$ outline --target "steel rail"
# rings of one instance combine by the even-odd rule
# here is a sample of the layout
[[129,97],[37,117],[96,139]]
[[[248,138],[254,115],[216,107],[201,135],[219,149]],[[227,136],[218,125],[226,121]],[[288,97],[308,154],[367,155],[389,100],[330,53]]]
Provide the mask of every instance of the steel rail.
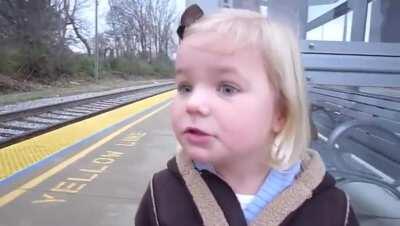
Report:
[[84,98],[62,102],[63,103],[52,104],[20,110],[8,112],[0,114],[0,148],[7,146],[53,130],[94,116],[135,102],[176,88],[173,82],[165,82],[156,84],[141,86],[135,89],[107,94],[93,96],[88,98]]

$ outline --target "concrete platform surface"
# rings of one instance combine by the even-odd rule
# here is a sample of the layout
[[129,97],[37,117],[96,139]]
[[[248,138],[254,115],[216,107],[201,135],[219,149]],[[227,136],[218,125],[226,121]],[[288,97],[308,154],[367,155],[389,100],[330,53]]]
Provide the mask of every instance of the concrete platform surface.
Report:
[[[123,226],[134,225],[134,216],[138,205],[151,177],[154,172],[166,166],[166,161],[175,154],[176,142],[169,124],[169,101],[159,104],[118,124],[111,129],[106,130],[90,138],[90,142],[81,142],[68,148],[81,149],[77,154],[65,160],[61,161],[53,168],[37,176],[30,181],[18,187],[13,184],[1,187],[0,195],[17,195],[14,199],[0,208],[0,226],[89,226],[93,225],[100,226],[109,226],[114,225]],[[41,180],[42,175],[58,168],[62,168],[47,179]],[[39,184],[35,180],[41,181]]]

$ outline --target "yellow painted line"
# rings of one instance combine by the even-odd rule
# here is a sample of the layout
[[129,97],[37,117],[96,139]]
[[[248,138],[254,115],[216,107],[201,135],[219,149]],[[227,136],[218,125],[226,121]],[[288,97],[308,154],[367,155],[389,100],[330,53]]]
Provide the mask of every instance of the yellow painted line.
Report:
[[0,180],[1,180],[37,162],[92,135],[100,131],[126,119],[148,108],[171,98],[175,93],[175,91],[171,91],[148,98],[137,102],[96,116],[55,130],[13,145],[0,149]]
[[108,142],[120,134],[139,123],[143,121],[162,110],[167,107],[171,103],[169,102],[137,120],[123,127],[111,134],[99,141],[87,148],[81,151],[72,157],[63,162],[49,170],[37,177],[33,179],[11,192],[7,194],[0,198],[0,208],[5,205],[14,200],[23,194],[28,190],[33,188],[45,180],[54,175],[73,163],[82,158],[97,148]]

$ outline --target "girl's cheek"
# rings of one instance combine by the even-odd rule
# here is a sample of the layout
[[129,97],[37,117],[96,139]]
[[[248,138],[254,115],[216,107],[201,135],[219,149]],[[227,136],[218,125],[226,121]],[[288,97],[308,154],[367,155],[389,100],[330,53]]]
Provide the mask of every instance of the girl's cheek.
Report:
[[178,111],[177,107],[178,107],[176,102],[174,101],[171,106],[170,113],[171,119],[173,123],[174,123],[177,117],[177,113]]
[[177,138],[178,138],[179,134],[179,116],[178,116],[175,108],[173,107],[171,107],[170,115],[171,121],[171,126],[174,133]]
[[175,117],[180,114],[182,114],[184,103],[177,95],[173,100],[172,102],[171,109],[172,116]]
[[176,118],[178,104],[176,98],[177,97],[175,97],[172,102],[170,110],[170,117],[173,124]]
[[184,102],[177,97],[176,96],[172,102],[170,110],[170,116],[173,128],[174,129],[176,129],[179,125],[179,123],[182,119],[182,115],[183,115],[185,110],[184,107]]

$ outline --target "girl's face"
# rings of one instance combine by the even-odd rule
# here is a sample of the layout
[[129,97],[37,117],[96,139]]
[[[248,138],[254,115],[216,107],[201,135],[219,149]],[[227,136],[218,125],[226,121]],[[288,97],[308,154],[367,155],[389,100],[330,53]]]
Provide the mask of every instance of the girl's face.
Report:
[[266,159],[266,147],[270,142],[272,134],[280,131],[284,120],[279,116],[275,101],[275,94],[268,80],[260,50],[253,46],[248,46],[241,48],[235,48],[234,42],[217,34],[207,33],[191,35],[184,40],[179,48],[176,61],[176,81],[178,88],[178,92],[173,102],[171,112],[173,130],[185,153],[194,160],[216,164],[246,158],[262,160]]

